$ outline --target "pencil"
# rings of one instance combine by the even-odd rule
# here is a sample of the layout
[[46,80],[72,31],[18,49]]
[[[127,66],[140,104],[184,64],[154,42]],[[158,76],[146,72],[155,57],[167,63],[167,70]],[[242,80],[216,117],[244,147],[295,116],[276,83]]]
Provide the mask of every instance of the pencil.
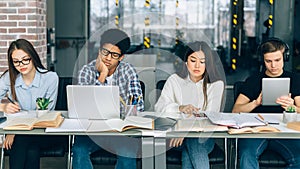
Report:
[[129,97],[130,99],[129,105],[131,105],[133,100],[133,96],[130,95]]
[[138,103],[140,102],[140,98],[143,96],[139,95],[138,98],[137,104]]
[[120,95],[120,100],[122,104],[126,107],[126,104],[121,96]]
[[260,114],[258,114],[258,117],[262,120],[264,120],[264,117]]

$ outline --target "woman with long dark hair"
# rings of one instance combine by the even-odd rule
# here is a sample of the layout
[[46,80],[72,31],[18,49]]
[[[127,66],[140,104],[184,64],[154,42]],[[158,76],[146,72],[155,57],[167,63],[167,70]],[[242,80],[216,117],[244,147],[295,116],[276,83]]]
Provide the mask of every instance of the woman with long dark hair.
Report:
[[[0,111],[4,111],[7,116],[11,114],[18,114],[20,111],[37,110],[36,99],[40,97],[45,98],[50,98],[51,102],[48,108],[54,110],[57,97],[58,85],[58,77],[56,73],[48,71],[42,64],[38,54],[31,43],[24,39],[18,39],[10,44],[7,55],[8,59],[8,69],[1,75],[0,82],[0,100],[6,97],[11,101],[8,103],[0,103]],[[3,144],[4,148],[10,150],[9,164],[11,169],[18,169],[25,168],[32,169],[39,168],[39,161],[40,155],[39,151],[41,146],[47,142],[49,144],[49,137],[30,135],[6,135],[6,137]]]
[[[223,69],[219,69],[221,65],[216,65],[217,55],[204,41],[200,42],[196,41],[187,45],[184,57],[183,69],[172,75],[167,79],[159,99],[155,106],[155,111],[162,114],[164,116],[172,116],[173,112],[176,117],[179,111],[185,114],[190,114],[197,113],[199,110],[204,111],[210,111],[219,112],[222,106],[222,100],[225,80],[222,76]],[[208,154],[213,150],[214,144],[214,140],[205,138],[175,138],[170,140],[170,147],[182,147],[182,168],[187,169],[209,169],[209,163]]]

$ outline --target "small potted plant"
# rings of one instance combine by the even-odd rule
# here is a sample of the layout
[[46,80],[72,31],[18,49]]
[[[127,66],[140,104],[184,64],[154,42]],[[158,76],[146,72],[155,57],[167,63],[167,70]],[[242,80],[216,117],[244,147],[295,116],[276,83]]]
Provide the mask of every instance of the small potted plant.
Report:
[[296,108],[293,104],[293,106],[288,106],[284,112],[283,113],[283,122],[286,123],[294,121],[297,121],[297,115]]
[[36,99],[37,109],[38,107],[37,116],[39,117],[48,112],[48,108],[49,104],[53,101],[49,99],[51,98],[42,98],[40,97]]

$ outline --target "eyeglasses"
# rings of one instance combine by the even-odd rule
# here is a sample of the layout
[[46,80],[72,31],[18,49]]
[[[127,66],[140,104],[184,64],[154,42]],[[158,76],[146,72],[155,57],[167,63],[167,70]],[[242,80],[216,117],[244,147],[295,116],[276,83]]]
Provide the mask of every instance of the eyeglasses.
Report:
[[26,58],[19,61],[20,60],[13,60],[14,67],[15,66],[20,66],[21,62],[23,65],[28,65],[30,63],[31,59],[32,58]]
[[119,59],[120,56],[121,58],[121,54],[114,52],[112,52],[104,48],[102,48],[98,51],[104,56],[109,56],[107,55],[111,54],[111,57],[114,59]]

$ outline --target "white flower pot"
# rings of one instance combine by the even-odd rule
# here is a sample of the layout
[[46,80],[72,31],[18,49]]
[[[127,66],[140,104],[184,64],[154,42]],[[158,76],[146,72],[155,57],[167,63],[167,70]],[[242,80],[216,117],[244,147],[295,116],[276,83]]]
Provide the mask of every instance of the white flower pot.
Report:
[[49,110],[37,110],[37,117],[40,117],[45,114],[49,112]]
[[294,122],[292,121],[297,121],[297,112],[288,112],[284,111],[283,114],[283,123]]

